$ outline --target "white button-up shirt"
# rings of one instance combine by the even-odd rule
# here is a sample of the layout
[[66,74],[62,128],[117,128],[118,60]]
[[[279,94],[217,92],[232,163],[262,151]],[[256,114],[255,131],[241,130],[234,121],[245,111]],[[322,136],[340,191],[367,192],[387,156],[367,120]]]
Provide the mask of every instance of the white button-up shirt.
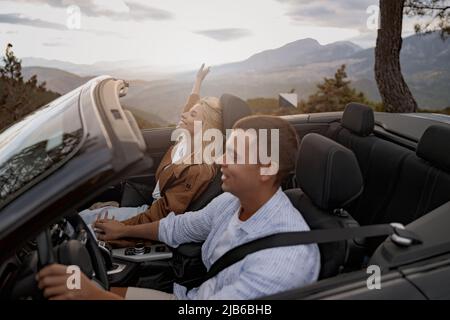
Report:
[[[240,223],[230,223],[240,206],[238,198],[229,193],[224,193],[216,198],[203,209],[196,212],[188,212],[182,215],[171,213],[164,219],[160,220],[159,231],[159,240],[175,248],[184,243],[205,241],[202,247],[202,259],[208,271],[218,257],[214,252],[218,248],[226,252],[235,247],[253,240],[277,233],[299,231],[308,231],[309,227],[303,218],[280,188],[256,213],[247,220]],[[179,299],[253,299],[300,287],[311,283],[317,280],[320,268],[320,254],[317,244],[311,244],[267,249],[258,251],[247,256],[242,260],[223,270],[219,274],[205,282],[199,288],[193,288],[186,294],[186,288],[178,284],[174,284],[174,294]],[[233,231],[234,238],[224,241],[223,236],[229,227],[238,229]]]

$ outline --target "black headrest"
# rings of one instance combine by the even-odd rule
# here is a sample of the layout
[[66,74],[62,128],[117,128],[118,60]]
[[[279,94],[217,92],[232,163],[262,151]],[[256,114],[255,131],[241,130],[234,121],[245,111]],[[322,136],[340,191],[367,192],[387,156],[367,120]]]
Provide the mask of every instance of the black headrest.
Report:
[[446,171],[450,171],[450,127],[441,125],[432,125],[426,129],[421,138],[418,144],[416,152],[417,156]]
[[245,101],[237,97],[230,94],[223,94],[220,99],[220,103],[222,108],[223,120],[223,128],[224,134],[226,129],[231,129],[235,123],[240,119],[244,117],[248,116],[252,114],[251,110]]
[[333,141],[319,134],[311,133],[303,137],[298,153],[296,169],[296,178],[302,190],[311,200],[316,206],[324,210],[342,208],[360,195],[363,189],[363,181],[359,166],[356,158],[352,151]]
[[370,135],[373,131],[374,127],[374,114],[373,109],[365,105],[356,103],[350,103],[345,108],[341,122],[342,126],[348,129],[356,134],[360,136],[366,136]]

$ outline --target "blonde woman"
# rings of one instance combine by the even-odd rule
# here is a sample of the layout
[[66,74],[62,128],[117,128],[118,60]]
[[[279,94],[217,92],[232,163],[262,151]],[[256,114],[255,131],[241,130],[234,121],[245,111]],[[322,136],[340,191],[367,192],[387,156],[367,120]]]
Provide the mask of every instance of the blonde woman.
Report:
[[[202,121],[202,132],[214,128],[221,130],[223,125],[222,110],[218,98],[210,97],[200,98],[200,90],[203,81],[211,68],[205,68],[203,63],[197,74],[195,83],[184,109],[177,127],[189,133],[191,139],[180,139],[174,146],[170,147],[162,159],[156,172],[155,177],[156,185],[153,192],[153,204],[133,208],[125,207],[118,208],[109,206],[92,210],[85,210],[79,213],[87,224],[91,224],[98,218],[108,218],[117,220],[129,225],[142,224],[160,220],[173,211],[177,214],[183,214],[193,200],[203,193],[218,171],[216,164],[201,163],[196,165],[193,161],[186,161],[187,158],[192,157],[195,151],[192,145],[189,149],[188,140],[193,144],[194,138],[194,121]],[[115,246],[124,246],[131,243],[125,242],[115,243]]]

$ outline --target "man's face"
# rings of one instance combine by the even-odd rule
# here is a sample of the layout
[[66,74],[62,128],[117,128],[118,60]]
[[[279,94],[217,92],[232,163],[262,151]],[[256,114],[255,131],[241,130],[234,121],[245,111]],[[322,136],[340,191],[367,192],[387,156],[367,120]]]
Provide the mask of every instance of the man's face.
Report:
[[237,136],[236,132],[233,132],[228,140],[227,139],[225,156],[223,156],[221,160],[222,186],[223,191],[231,193],[238,197],[244,194],[253,193],[251,192],[257,193],[263,186],[263,182],[271,178],[267,176],[261,176],[261,166],[253,161],[250,153],[256,150],[256,139],[246,138],[244,146],[240,148],[237,144]]

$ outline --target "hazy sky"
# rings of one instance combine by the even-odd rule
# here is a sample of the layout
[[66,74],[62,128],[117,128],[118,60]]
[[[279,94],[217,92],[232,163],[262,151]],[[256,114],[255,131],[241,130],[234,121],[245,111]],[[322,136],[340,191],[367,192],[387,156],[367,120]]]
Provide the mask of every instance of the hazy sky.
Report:
[[[246,59],[256,52],[281,46],[289,42],[308,37],[316,39],[323,44],[341,40],[349,40],[364,47],[375,45],[376,29],[369,26],[375,19],[370,6],[379,4],[376,0],[172,0],[52,0],[48,1],[34,0],[18,0],[10,1],[0,0],[0,46],[4,47],[8,41],[13,43],[16,54],[22,57],[29,56],[83,63],[116,60],[135,60],[162,67],[175,67],[192,68],[204,61],[211,65]],[[78,24],[77,13],[67,12],[70,5],[77,5],[80,10],[80,29],[70,30],[67,23],[76,28]],[[411,30],[409,25],[405,28],[407,33]]]

